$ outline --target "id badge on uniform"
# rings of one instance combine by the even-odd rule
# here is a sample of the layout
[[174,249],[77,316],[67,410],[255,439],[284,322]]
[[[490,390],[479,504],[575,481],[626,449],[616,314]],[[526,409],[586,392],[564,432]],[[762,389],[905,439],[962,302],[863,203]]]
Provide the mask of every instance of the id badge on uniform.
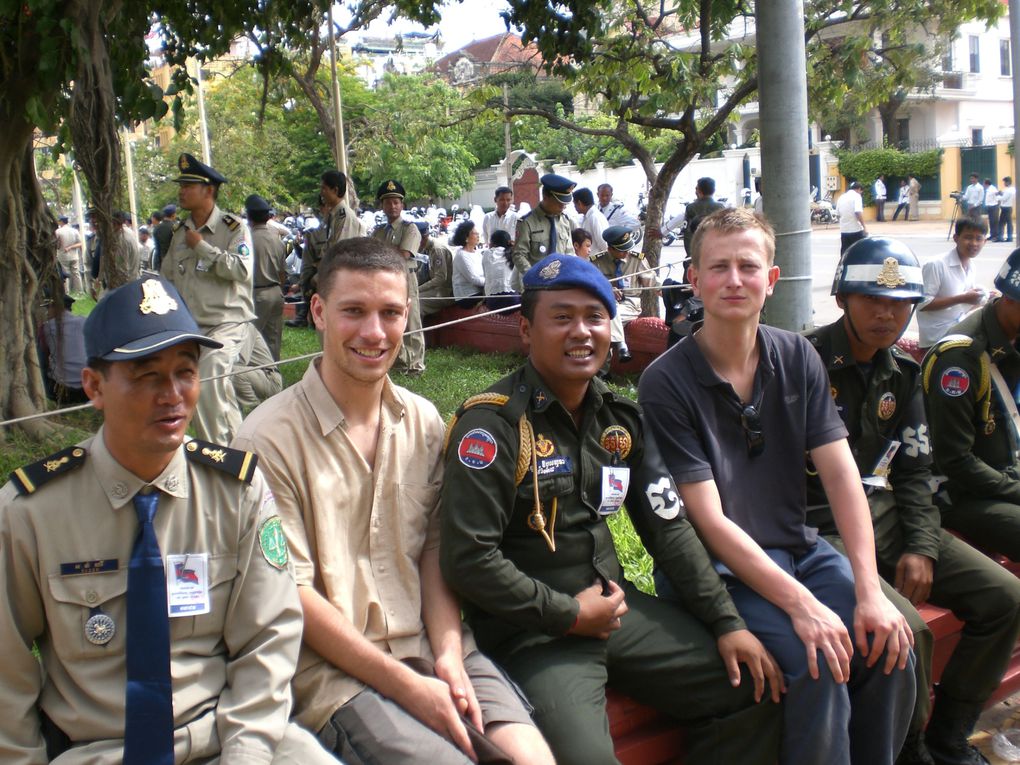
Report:
[[607,516],[618,512],[626,497],[629,485],[630,475],[630,468],[626,466],[602,466],[602,481],[601,500],[598,511],[600,515]]
[[168,606],[169,617],[194,616],[209,613],[210,609],[208,553],[189,553],[166,556],[166,571]]
[[198,272],[207,272],[209,269],[209,265],[199,258],[196,263],[195,270]]
[[888,479],[892,461],[903,442],[895,440],[889,440],[885,450],[879,458],[872,471],[871,475],[862,477],[862,482],[868,487],[873,487],[879,489],[887,489],[891,488]]

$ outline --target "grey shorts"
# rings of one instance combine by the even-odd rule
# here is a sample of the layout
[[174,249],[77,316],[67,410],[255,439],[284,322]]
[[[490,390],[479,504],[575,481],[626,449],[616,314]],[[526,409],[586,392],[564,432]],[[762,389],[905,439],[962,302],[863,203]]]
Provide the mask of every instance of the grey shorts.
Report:
[[[341,757],[349,765],[385,765],[418,762],[434,765],[469,765],[470,761],[457,747],[413,717],[399,705],[370,688],[366,688],[334,712],[330,719],[318,734],[319,741],[326,749]],[[464,664],[477,698],[485,726],[510,723],[533,725],[530,706],[518,688],[487,658],[476,650],[465,656]],[[428,669],[424,662],[411,659],[408,663],[419,672]],[[473,739],[476,751],[485,763],[477,741]]]

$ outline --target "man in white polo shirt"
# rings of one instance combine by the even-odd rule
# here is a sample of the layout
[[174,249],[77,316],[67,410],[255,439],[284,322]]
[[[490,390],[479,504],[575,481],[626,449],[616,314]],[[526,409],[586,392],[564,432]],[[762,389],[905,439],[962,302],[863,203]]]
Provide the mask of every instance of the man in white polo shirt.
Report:
[[945,257],[925,263],[922,270],[925,296],[918,310],[919,345],[923,350],[931,347],[947,333],[949,329],[985,299],[985,292],[974,285],[974,271],[970,263],[979,254],[985,243],[987,230],[983,221],[976,222],[967,217],[956,219],[954,238],[956,245]]
[[839,217],[839,223],[841,243],[840,253],[841,255],[855,242],[866,237],[867,233],[863,220],[863,201],[860,191],[862,187],[859,182],[853,180],[847,190],[837,201],[836,209]]

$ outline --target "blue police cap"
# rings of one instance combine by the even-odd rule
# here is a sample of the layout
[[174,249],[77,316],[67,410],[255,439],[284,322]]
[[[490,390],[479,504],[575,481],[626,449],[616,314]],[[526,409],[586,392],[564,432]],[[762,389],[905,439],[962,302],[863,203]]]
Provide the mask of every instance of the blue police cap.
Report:
[[138,359],[155,354],[170,346],[191,340],[210,348],[222,348],[222,344],[202,334],[183,300],[173,285],[161,277],[150,276],[133,281],[107,293],[88,316],[84,326],[84,338],[87,357],[115,361]]
[[423,237],[429,233],[429,223],[426,221],[417,220],[419,221],[414,221],[414,225],[417,227],[420,234]]
[[163,209],[163,215],[167,216],[176,214],[177,208],[175,204],[167,204]]
[[1020,248],[1012,251],[1000,268],[994,280],[994,287],[1005,296],[1016,301],[1020,301]]
[[627,252],[634,248],[636,244],[633,231],[629,228],[625,226],[612,226],[605,229],[602,234],[603,238],[608,246],[622,252]]
[[198,160],[194,156],[183,152],[178,158],[179,177],[173,180],[177,183],[198,183],[212,185],[219,185],[227,182],[227,179],[214,169]]
[[572,193],[576,187],[576,183],[565,177],[555,174],[550,173],[542,176],[540,180],[544,192],[550,195],[564,204],[570,204],[573,199]]
[[617,306],[611,285],[598,268],[586,259],[575,256],[553,253],[532,266],[523,277],[524,290],[559,290],[573,288],[583,289],[594,295],[606,306],[611,318],[616,316]]
[[247,214],[270,213],[271,207],[267,200],[261,196],[256,194],[251,194],[245,200],[244,204]]

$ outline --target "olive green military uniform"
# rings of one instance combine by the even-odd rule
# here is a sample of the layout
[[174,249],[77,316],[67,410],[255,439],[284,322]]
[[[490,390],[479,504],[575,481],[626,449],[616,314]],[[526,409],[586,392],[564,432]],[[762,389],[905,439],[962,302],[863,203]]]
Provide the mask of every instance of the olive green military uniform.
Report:
[[425,253],[429,259],[429,278],[419,284],[419,296],[422,316],[426,316],[437,312],[443,308],[453,304],[452,287],[453,256],[450,250],[446,247],[431,240],[426,246]]
[[573,252],[571,233],[572,227],[570,220],[565,214],[551,216],[539,205],[526,215],[518,220],[512,254],[513,262],[519,274],[524,275],[532,265],[554,252],[569,254]]
[[[410,257],[407,261],[407,284],[410,303],[406,331],[414,334],[404,334],[402,345],[393,367],[393,372],[419,374],[425,371],[425,345],[422,327],[416,268],[417,262]],[[421,236],[416,226],[411,222],[401,219],[394,224],[386,224],[376,229],[372,236],[394,245],[400,250],[413,254],[418,252]]]
[[193,424],[196,434],[205,439],[219,443],[229,443],[240,424],[241,414],[228,375],[237,363],[245,331],[242,325],[255,319],[253,307],[253,259],[248,229],[239,218],[214,206],[208,220],[198,231],[203,239],[195,249],[189,248],[185,236],[186,229],[197,230],[190,217],[177,223],[169,250],[162,259],[161,269],[164,277],[175,285],[204,334],[224,345],[221,349],[202,349],[199,373],[204,381]]
[[990,375],[990,364],[998,367],[1009,389],[1015,391],[1020,380],[1020,356],[996,320],[993,303],[968,316],[934,347],[924,361],[922,378],[935,461],[938,469],[947,479],[945,486],[952,504],[941,512],[943,525],[959,532],[979,547],[1003,553],[1013,560],[1020,560],[1020,467],[1017,462],[1017,435]]
[[[612,394],[599,380],[592,380],[586,395],[580,429],[529,363],[462,407],[449,432],[441,504],[441,566],[448,584],[462,596],[465,614],[480,648],[503,666],[535,706],[535,719],[561,765],[616,763],[605,710],[605,686],[613,687],[689,725],[687,763],[773,763],[777,757],[780,708],[770,702],[755,703],[747,675],[738,689],[730,686],[717,649],[716,637],[745,627],[682,509],[676,490],[653,444],[646,440],[637,404]],[[681,592],[682,607],[639,592],[624,577],[607,520],[614,511],[614,499],[648,511],[631,514],[642,540]],[[575,595],[594,583],[611,581],[624,588],[629,611],[607,641],[567,635],[579,613]],[[544,517],[541,524],[535,517],[533,476],[536,471]],[[535,528],[544,526],[549,541]]]
[[[1000,682],[1020,631],[1020,580],[976,550],[941,529],[938,513],[931,500],[931,449],[920,386],[920,368],[914,360],[896,347],[876,352],[869,370],[854,361],[844,319],[806,335],[825,361],[836,406],[849,432],[849,443],[865,485],[874,524],[877,556],[884,592],[908,620],[914,633],[918,690],[910,731],[921,732],[929,716],[933,636],[914,607],[888,583],[895,580],[896,565],[904,553],[924,556],[935,562],[929,603],[951,610],[966,625],[959,643],[945,667],[940,684],[941,692],[958,701],[983,704]],[[809,470],[808,493],[808,523],[839,545],[838,531],[819,478]]]
[[[148,484],[120,465],[106,447],[103,428],[94,437],[15,472],[0,492],[0,639],[5,651],[0,668],[0,760],[7,765],[35,765],[52,761],[64,765],[112,765],[122,762],[125,730],[128,566],[139,527],[131,499],[148,486],[161,494],[154,524],[161,552],[173,575],[168,556],[179,556],[186,573],[208,586],[208,614],[170,617],[174,763],[285,763],[317,765],[333,762],[310,734],[289,723],[291,679],[301,643],[302,614],[279,518],[253,454],[194,440],[179,447],[162,473]],[[53,749],[47,754],[42,718],[49,720],[46,738]]]
[[254,325],[264,338],[274,361],[279,359],[282,340],[283,318],[283,294],[281,285],[285,280],[287,250],[283,241],[277,232],[263,223],[252,225],[251,231],[254,259],[254,311],[256,315]]

